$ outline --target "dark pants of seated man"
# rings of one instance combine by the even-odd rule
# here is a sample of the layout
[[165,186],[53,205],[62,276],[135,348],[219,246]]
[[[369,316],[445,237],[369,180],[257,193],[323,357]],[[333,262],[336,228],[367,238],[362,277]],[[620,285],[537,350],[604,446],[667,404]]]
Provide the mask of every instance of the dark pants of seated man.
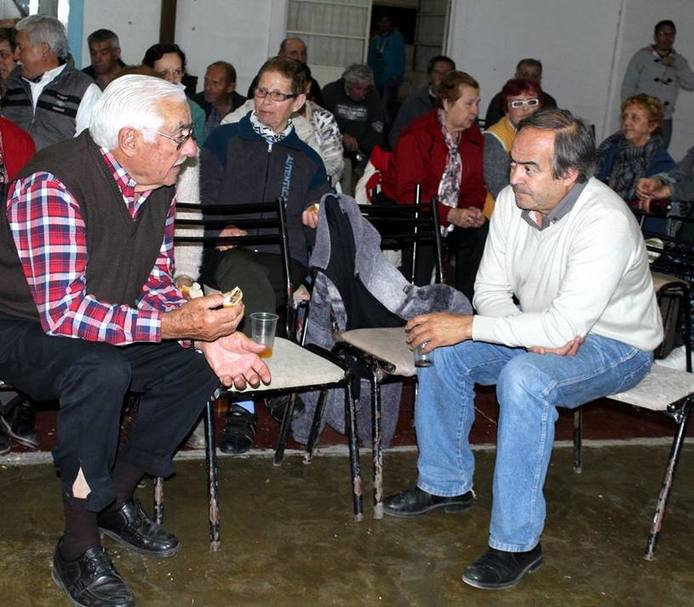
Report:
[[[456,265],[455,278],[455,288],[463,293],[471,302],[474,294],[474,283],[481,260],[488,232],[488,221],[479,228],[455,228],[443,241],[443,245],[447,247],[451,253],[455,254]],[[419,286],[430,284],[435,261],[433,245],[424,244],[418,247],[414,279],[414,283]],[[412,247],[403,248],[403,274],[409,279],[411,275],[412,257]]]
[[[211,251],[204,264],[203,277],[204,282],[223,291],[227,291],[237,286],[243,291],[244,319],[249,318],[252,312],[273,312],[286,301],[286,286],[280,254],[258,251],[243,247],[237,247],[226,251]],[[290,259],[290,274],[293,291],[301,284],[307,273],[307,268],[294,259]],[[240,328],[247,334],[250,330],[250,323],[243,323]]]
[[[177,342],[145,343],[119,347],[103,343],[45,335],[38,321],[30,321],[0,314],[0,377],[37,400],[57,399],[60,404],[57,420],[57,434],[53,457],[61,478],[64,499],[72,499],[72,487],[81,466],[91,491],[86,500],[87,511],[100,512],[116,498],[111,475],[117,451],[119,461],[152,476],[170,476],[173,472],[172,455],[192,427],[208,399],[220,384],[203,357],[192,349],[184,349]],[[126,441],[118,447],[121,416],[124,397],[128,391],[141,394],[138,415],[129,429]]]

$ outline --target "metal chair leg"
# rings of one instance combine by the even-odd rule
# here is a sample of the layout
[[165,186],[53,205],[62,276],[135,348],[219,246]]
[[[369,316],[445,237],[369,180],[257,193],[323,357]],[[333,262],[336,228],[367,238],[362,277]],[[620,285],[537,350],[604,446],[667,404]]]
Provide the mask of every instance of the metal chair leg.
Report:
[[350,382],[350,378],[348,377],[345,384],[345,407],[346,423],[348,438],[350,465],[350,471],[352,483],[352,487],[354,514],[355,521],[359,522],[363,520],[363,486],[360,468],[359,455],[357,440],[356,411],[355,403],[352,397]]
[[206,457],[208,484],[209,520],[210,551],[214,552],[218,551],[221,545],[220,530],[220,522],[218,496],[218,465],[216,451],[216,443],[214,433],[214,416],[213,403],[217,396],[215,394],[207,403],[204,414],[204,420],[206,440]]
[[573,454],[574,458],[573,467],[575,473],[582,473],[582,410],[579,408],[574,410],[573,415]]
[[157,477],[154,481],[153,489],[154,511],[154,520],[159,525],[163,525],[164,515],[164,488],[163,484],[164,482],[162,477]]
[[684,440],[689,414],[690,403],[688,401],[675,419],[679,422],[675,435],[664,478],[658,498],[654,515],[644,554],[644,560],[653,560],[656,547],[665,514],[667,501],[669,496]]
[[273,462],[274,466],[280,466],[283,460],[284,453],[288,439],[296,401],[297,393],[293,392],[290,396],[284,412],[281,424]]
[[371,383],[372,399],[372,451],[373,463],[374,519],[383,519],[383,472],[382,449],[382,439],[380,385],[377,371],[372,369]]
[[324,412],[327,399],[328,390],[322,390],[319,397],[316,407],[308,440],[306,447],[306,452],[304,455],[304,463],[307,464],[311,463],[314,448],[319,436],[320,428]]

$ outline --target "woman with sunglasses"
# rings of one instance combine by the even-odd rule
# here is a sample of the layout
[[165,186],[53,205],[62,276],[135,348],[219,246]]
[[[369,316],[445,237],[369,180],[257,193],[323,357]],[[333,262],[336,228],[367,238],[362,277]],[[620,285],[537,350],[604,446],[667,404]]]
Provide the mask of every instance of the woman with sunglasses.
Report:
[[501,190],[509,184],[510,152],[516,134],[517,124],[543,107],[543,93],[539,83],[535,80],[517,78],[507,81],[502,90],[501,95],[502,106],[504,111],[504,117],[493,125],[487,125],[484,137],[484,178],[488,191],[484,209],[485,216],[490,217],[493,209],[495,199]]

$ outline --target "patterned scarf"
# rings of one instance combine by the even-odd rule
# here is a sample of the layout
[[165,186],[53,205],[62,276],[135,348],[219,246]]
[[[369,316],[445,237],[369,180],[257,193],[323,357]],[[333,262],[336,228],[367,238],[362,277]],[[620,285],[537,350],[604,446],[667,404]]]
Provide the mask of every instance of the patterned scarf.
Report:
[[624,137],[622,133],[618,132],[607,138],[598,148],[598,161],[600,162],[611,147],[616,147],[615,159],[610,173],[607,177],[607,184],[626,201],[632,201],[635,197],[635,189],[638,179],[647,176],[646,172],[656,152],[664,147],[662,137],[658,134],[652,135],[644,146],[636,147],[630,144]]
[[449,133],[445,126],[445,112],[439,108],[438,113],[438,118],[441,129],[448,151],[447,161],[440,182],[438,192],[438,201],[445,205],[454,208],[458,206],[458,201],[462,176],[462,160],[458,149],[461,133]]
[[270,145],[280,142],[290,134],[293,128],[293,123],[290,118],[286,127],[281,133],[277,133],[267,126],[260,122],[254,110],[250,115],[250,119],[253,130]]

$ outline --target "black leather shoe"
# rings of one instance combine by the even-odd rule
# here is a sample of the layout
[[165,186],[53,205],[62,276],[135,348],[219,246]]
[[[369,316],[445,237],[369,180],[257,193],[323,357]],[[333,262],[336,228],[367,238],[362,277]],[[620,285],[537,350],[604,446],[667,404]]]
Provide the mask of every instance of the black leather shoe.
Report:
[[416,487],[385,498],[384,503],[384,513],[390,516],[406,518],[420,516],[438,508],[442,508],[447,512],[463,512],[469,510],[472,506],[475,499],[471,490],[462,495],[446,497],[435,496]]
[[530,551],[522,552],[507,552],[490,548],[488,552],[468,566],[463,573],[462,581],[471,586],[482,589],[497,590],[510,588],[518,584],[525,575],[536,570],[542,563],[542,551],[540,543]]
[[67,561],[63,559],[57,546],[54,554],[52,572],[53,581],[65,591],[74,606],[87,607],[97,606],[104,607],[132,607],[136,604],[133,594],[113,566],[110,558],[102,548],[90,548],[78,558],[72,561]]
[[117,511],[105,511],[98,515],[97,521],[100,531],[136,552],[145,555],[163,558],[173,556],[180,549],[180,543],[176,536],[151,520],[144,511],[139,502],[132,500],[123,504]]
[[[268,398],[265,401],[266,406],[271,416],[276,422],[281,423],[283,419],[284,413],[289,403],[290,395],[282,395]],[[305,404],[299,395],[297,395],[295,401],[292,417],[292,419],[296,419],[302,415],[305,410]]]
[[256,421],[255,414],[250,412],[238,404],[234,403],[230,407],[228,412],[219,447],[223,453],[232,454],[241,454],[247,452],[252,446],[254,441],[256,429]]
[[10,437],[23,446],[33,449],[38,449],[38,443],[35,431],[35,411],[32,402],[20,396],[14,399],[6,404],[1,418],[2,423]]

